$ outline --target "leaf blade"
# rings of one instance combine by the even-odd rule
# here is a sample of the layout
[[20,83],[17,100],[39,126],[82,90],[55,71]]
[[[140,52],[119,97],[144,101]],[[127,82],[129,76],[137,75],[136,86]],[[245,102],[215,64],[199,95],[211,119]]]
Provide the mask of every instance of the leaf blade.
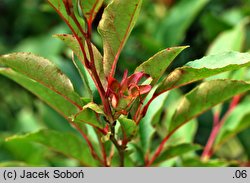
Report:
[[16,71],[36,81],[40,81],[40,83],[47,87],[52,89],[54,91],[59,94],[65,94],[67,99],[70,100],[75,101],[78,105],[79,103],[80,106],[81,102],[77,93],[73,93],[74,89],[72,84],[71,82],[66,75],[61,72],[53,63],[48,60],[44,58],[31,53],[25,53],[19,52],[21,53],[14,53],[0,56],[0,63],[2,63]]
[[214,145],[215,149],[217,149],[226,141],[240,132],[250,127],[250,110],[248,106],[250,101],[250,98],[248,97],[244,99],[244,101],[239,103],[234,110],[230,113],[218,134],[215,141]]
[[187,84],[206,78],[220,73],[232,70],[235,70],[250,65],[250,54],[248,53],[241,53],[235,52],[231,51],[233,52],[226,52],[221,54],[212,55],[198,59],[194,61],[189,62],[184,66],[176,69],[172,72],[161,82],[156,90],[155,95],[158,95],[163,92],[171,89],[186,85]]
[[47,130],[41,130],[37,132],[29,133],[25,135],[17,135],[6,139],[7,141],[20,140],[25,140],[23,141],[38,143],[50,148],[55,151],[60,153],[66,156],[71,157],[81,162],[83,165],[88,166],[93,166],[97,165],[97,162],[92,157],[86,142],[81,139],[77,136],[71,133],[64,132],[60,132],[49,130],[45,129]]
[[126,141],[126,142],[130,141],[133,137],[135,137],[136,134],[138,129],[136,124],[135,121],[132,120],[125,117],[120,117],[118,120],[119,124],[120,122],[121,128],[121,129],[123,137],[122,139]]
[[201,146],[199,145],[184,143],[185,144],[180,144],[173,146],[171,146],[166,149],[162,152],[160,156],[159,156],[155,159],[154,164],[158,164],[165,161],[177,156],[180,156],[186,153],[194,151],[201,149]]
[[[174,47],[165,49],[157,53],[146,61],[136,68],[135,72],[143,72],[150,75],[154,81],[150,82],[154,85],[160,78],[168,67],[178,54],[184,50],[188,46],[181,46],[179,47]],[[156,66],[157,63],[157,68]]]
[[246,92],[250,89],[250,84],[242,81],[230,80],[214,80],[210,81],[204,82],[203,83],[184,96],[184,98],[180,101],[179,106],[176,110],[169,128],[169,133],[171,133],[190,120],[195,117],[216,105],[238,94]]
[[244,20],[239,23],[239,24],[232,29],[222,32],[212,43],[209,47],[207,53],[207,55],[213,54],[221,52],[230,51],[242,51],[243,46],[246,38],[246,26],[249,20],[244,19]]
[[104,72],[106,77],[111,74],[113,77],[114,73],[115,67],[122,49],[124,46],[134,26],[139,14],[140,8],[143,0],[126,0],[120,1],[113,1],[105,8],[102,19],[99,24],[98,31],[101,36],[103,40],[104,56],[103,62],[104,68]]
[[[58,38],[61,40],[71,49],[81,62],[82,63],[77,63],[79,62],[75,61],[75,64],[81,75],[84,80],[87,80],[86,77],[88,76],[85,76],[86,74],[82,67],[84,64],[84,57],[81,51],[81,49],[77,40],[73,35],[67,34],[55,34],[54,37]],[[97,48],[92,44],[92,48],[93,50],[95,67],[97,71],[97,73],[101,80],[101,81],[105,87],[106,85],[106,79],[104,75],[103,66],[103,58],[101,54]],[[86,54],[88,60],[90,60],[90,57],[88,52]],[[88,48],[86,44],[84,44],[85,50],[88,50]],[[86,81],[87,85],[89,83]]]
[[83,14],[87,21],[91,24],[95,18],[97,13],[98,13],[98,12],[102,5],[104,0],[80,0],[80,1],[78,0],[78,2],[82,11]]
[[[78,27],[76,23],[74,21],[68,14],[68,13],[64,5],[63,1],[57,0],[47,0],[48,2],[55,10],[59,15],[65,22],[73,31],[81,37],[83,36],[79,33],[81,32]],[[76,12],[75,14],[75,18],[76,16],[77,22],[78,20],[81,26],[85,25],[84,22],[84,21]],[[72,3],[74,11],[77,12],[78,12],[77,8],[78,8],[76,0],[73,0]]]
[[96,104],[92,102],[91,102],[84,106],[83,105],[83,109],[73,117],[73,121],[76,122],[82,122],[90,125],[94,127],[102,128],[104,127],[103,123],[102,125],[98,119],[99,116],[97,115],[104,115],[104,113],[102,109]]
[[67,101],[59,95],[58,95],[52,91],[43,86],[38,83],[34,83],[34,81],[10,69],[0,69],[0,74],[1,74],[11,79],[19,84],[34,94],[39,98],[45,102],[54,109],[60,114],[67,119],[67,117],[71,115],[76,113],[78,110],[76,107]]
[[163,21],[159,27],[156,33],[156,38],[161,42],[164,47],[168,47],[178,45],[184,40],[187,31],[190,26],[195,19],[197,15],[206,5],[209,1],[210,0],[201,0],[199,1],[195,0],[191,0],[187,1],[180,1],[175,4],[170,10],[167,17]]
[[75,92],[73,86],[71,82],[66,75],[61,72],[55,65],[48,60],[33,54],[29,53],[11,53],[13,54],[2,55],[0,58],[0,63],[1,63],[10,68],[32,80],[33,80],[56,93],[75,106],[80,110],[82,105],[83,104],[81,100],[79,95]]

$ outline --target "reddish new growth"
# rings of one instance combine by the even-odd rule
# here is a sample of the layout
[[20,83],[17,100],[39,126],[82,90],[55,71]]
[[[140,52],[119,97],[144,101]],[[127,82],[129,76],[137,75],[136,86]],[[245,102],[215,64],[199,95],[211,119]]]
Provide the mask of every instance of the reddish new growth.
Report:
[[143,77],[149,78],[147,77],[150,77],[146,74],[142,72],[137,72],[128,77],[128,72],[127,69],[124,73],[122,81],[120,83],[114,78],[110,76],[108,79],[108,87],[106,93],[106,98],[107,96],[109,100],[111,104],[111,105],[115,111],[115,115],[113,116],[117,119],[121,114],[127,115],[134,101],[142,95],[147,93],[151,90],[151,86],[149,85],[139,85],[139,83]]

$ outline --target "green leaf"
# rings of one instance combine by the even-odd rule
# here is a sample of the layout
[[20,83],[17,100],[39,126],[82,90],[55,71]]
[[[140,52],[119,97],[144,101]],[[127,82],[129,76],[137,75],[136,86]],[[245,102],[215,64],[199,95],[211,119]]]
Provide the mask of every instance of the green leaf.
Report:
[[220,34],[210,46],[207,53],[208,55],[212,54],[216,54],[221,52],[230,51],[242,51],[243,46],[245,42],[246,34],[246,28],[247,22],[248,21],[244,20],[241,22],[231,30],[228,30]]
[[[12,140],[14,141],[7,141],[4,142],[2,148],[1,146],[1,150],[6,150],[13,161],[21,161],[24,163],[35,166],[46,166],[48,162],[47,161],[45,156],[47,155],[47,149],[41,146],[27,142]],[[22,149],[21,151],[19,150]]]
[[153,86],[158,81],[168,67],[179,53],[184,50],[188,46],[182,46],[180,47],[174,47],[165,49],[157,53],[146,61],[136,68],[135,72],[139,72],[141,71],[148,74],[152,77],[153,81],[152,82]]
[[[36,120],[32,123],[36,122],[34,123],[41,124],[38,122],[42,121],[42,125],[44,126],[44,125],[48,128],[52,130],[67,132],[75,132],[76,130],[71,126],[69,122],[54,110],[44,103],[45,102],[40,101],[36,101],[35,106],[36,108],[39,116],[38,120],[37,117],[36,112],[34,115],[36,116],[34,116]],[[27,123],[25,122],[22,123],[24,124],[22,125],[27,126]],[[39,130],[41,128],[40,126]],[[27,132],[26,130],[25,132]]]
[[0,167],[30,167],[32,166],[23,162],[17,161],[5,161],[0,163]]
[[243,147],[241,142],[239,141],[238,137],[233,137],[235,138],[230,138],[230,140],[224,143],[220,146],[219,147],[217,146],[218,149],[214,149],[213,147],[212,151],[215,155],[215,156],[219,158],[223,158],[229,160],[236,160],[236,162],[235,163],[238,163],[239,166],[240,162],[239,161],[237,162],[238,158],[239,157],[241,156],[243,160],[246,157],[245,154],[246,153],[244,147]]
[[[131,152],[126,151],[126,153],[124,155],[124,167],[135,167],[134,162],[133,162],[130,154]],[[111,163],[111,167],[119,167],[120,165],[120,157],[118,152],[116,150],[113,154],[112,160]]]
[[75,159],[79,161],[82,165],[87,166],[96,166],[97,162],[92,157],[88,147],[87,143],[75,135],[70,133],[58,132],[50,130],[39,130],[41,131],[25,134],[27,135],[18,135],[5,139],[9,142],[10,141],[18,140],[26,142],[32,142],[41,144],[47,147],[68,157],[74,158]]
[[[162,140],[167,134],[170,125],[172,121],[172,118],[178,105],[180,100],[182,99],[183,95],[181,91],[177,89],[176,89],[166,92],[167,94],[168,92],[167,98],[163,100],[164,99],[160,100],[160,97],[165,94],[165,93],[159,96],[154,100],[158,100],[159,100],[155,102],[155,106],[152,107],[154,108],[159,107],[162,101],[165,105],[160,109],[163,111],[161,111],[164,115],[161,117],[162,119],[158,121],[157,133],[161,135]],[[171,137],[168,142],[169,145],[176,145],[182,143],[189,143],[193,142],[196,132],[198,126],[197,121],[194,119],[188,123],[184,125],[174,133]],[[157,123],[157,121],[155,117],[154,117],[152,121],[154,123],[155,119]]]
[[[70,48],[79,59],[81,61],[84,63],[84,58],[79,44],[77,40],[73,35],[69,34],[56,34],[52,36],[58,38],[61,40]],[[101,59],[101,55],[100,58],[99,57],[100,53],[96,52],[98,53],[96,58]],[[96,48],[92,45],[95,50]],[[89,59],[89,54],[88,57]]]
[[67,119],[70,115],[75,114],[75,113],[80,110],[74,105],[64,98],[63,96],[59,95],[53,91],[39,83],[27,77],[12,70],[8,68],[9,69],[0,69],[0,74],[1,74],[11,79],[19,84],[34,94],[38,97],[45,102],[55,110]]
[[102,125],[99,119],[100,118],[99,114],[104,115],[104,113],[102,109],[96,104],[92,102],[84,106],[82,110],[73,117],[73,121],[76,122],[82,122],[90,125],[94,127],[104,128],[103,127],[103,123]]
[[223,160],[215,159],[206,161],[202,161],[200,158],[189,158],[191,159],[187,159],[183,160],[182,165],[184,167],[226,167],[230,165],[230,162],[228,162]]
[[237,105],[237,106],[230,114],[227,118],[221,129],[216,138],[215,144],[214,145],[216,150],[220,146],[226,141],[230,138],[234,136],[240,132],[250,127],[250,110],[249,105],[250,99],[249,97],[245,99],[244,100],[244,101]]
[[122,140],[123,139],[127,141],[129,141],[134,137],[135,137],[136,134],[138,130],[137,126],[135,122],[135,121],[132,120],[125,117],[121,117],[118,119],[118,123],[119,122],[121,126],[121,129],[123,136]]
[[242,81],[224,80],[214,80],[210,81],[204,82],[187,94],[184,97],[179,104],[179,106],[176,110],[169,128],[169,133],[171,133],[190,120],[196,117],[207,110],[220,103],[234,96],[245,92],[250,89],[250,84]]
[[149,122],[151,123],[153,127],[157,126],[157,124],[161,122],[160,120],[160,116],[163,111],[164,110],[165,110],[166,103],[168,99],[169,95],[169,92],[163,94],[158,97],[152,102],[151,107],[149,110],[150,110],[150,113],[152,116],[153,117],[146,119],[151,121]]
[[250,142],[249,140],[250,128],[247,129],[242,132],[237,136],[241,143],[244,148],[246,154],[247,154],[249,160],[250,156]]
[[189,27],[195,19],[197,15],[204,7],[209,1],[210,0],[181,0],[172,7],[168,13],[168,14],[159,27],[157,32],[155,33],[157,40],[161,42],[165,46],[163,47],[168,47],[175,46],[181,43],[184,39],[186,35],[186,32]]
[[149,107],[145,116],[140,122],[139,125],[139,131],[141,147],[142,147],[144,154],[147,154],[149,151],[152,141],[153,134],[154,134],[156,130],[153,126],[156,122],[154,120],[156,114],[163,109],[164,105],[164,100],[165,102],[168,95],[168,92],[167,92],[158,97],[153,101]]
[[[88,80],[86,73],[86,69],[83,68],[84,63],[84,59],[83,54],[81,50],[80,46],[77,40],[73,35],[67,34],[57,34],[53,36],[56,37],[62,40],[74,53],[78,58],[80,61],[80,62],[77,60],[73,60],[73,61],[79,72],[83,80],[87,86],[91,89],[92,92],[92,94],[94,89],[93,88]],[[92,44],[92,46],[94,57],[95,66],[98,74],[100,78],[102,83],[106,86],[106,79],[104,76],[102,57],[102,56],[96,47]],[[90,59],[89,52],[87,51],[87,58]],[[86,51],[87,49],[88,50],[86,43],[84,46]]]
[[128,144],[128,149],[132,151],[131,155],[130,156],[133,162],[134,162],[134,166],[141,166],[145,164],[144,159],[144,154],[141,147],[140,147],[138,143],[134,142],[132,142]]
[[154,164],[158,164],[165,161],[177,156],[180,156],[186,153],[198,150],[202,149],[201,148],[201,146],[199,145],[192,144],[188,144],[184,143],[186,144],[181,144],[173,146],[171,146],[166,149],[162,152],[160,156],[159,156],[155,159]]
[[170,145],[174,145],[182,143],[190,143],[194,142],[194,140],[196,136],[198,127],[198,123],[196,119],[193,119],[188,122],[189,123],[184,124],[173,134],[169,140],[168,144]]
[[145,120],[148,118],[146,117],[144,117],[139,124],[139,128],[140,140],[141,148],[143,149],[144,155],[148,153],[149,152],[149,148],[151,144],[153,135],[155,131],[155,130],[152,126],[150,122],[150,121]]
[[[215,40],[210,46],[207,52],[208,55],[212,54],[216,54],[221,53],[228,51],[242,51],[243,48],[246,40],[246,28],[247,22],[245,18],[243,21],[242,21],[236,26],[232,29],[222,32]],[[209,79],[221,79],[228,78],[232,79],[232,72],[230,71],[226,72],[224,72],[220,74],[207,78]],[[243,72],[245,72],[241,69],[234,72],[237,72],[235,73]],[[239,79],[243,79],[241,78],[236,78]]]
[[14,80],[33,93],[50,105],[61,113],[67,116],[71,115],[75,113],[82,108],[83,103],[82,102],[79,95],[75,92],[72,84],[65,74],[64,74],[53,64],[48,60],[30,53],[14,53],[7,55],[2,55],[0,58],[0,63],[7,67],[1,68],[0,73]]
[[[55,10],[65,22],[70,27],[72,27],[73,31],[81,37],[83,36],[80,33],[79,35],[80,31],[78,28],[78,27],[71,17],[69,16],[62,0],[47,0],[48,2]],[[81,26],[85,25],[84,19],[81,17],[80,17],[78,13],[75,13],[75,16]],[[74,12],[78,12],[78,7],[77,0],[72,0],[72,4],[73,6]]]
[[62,73],[53,63],[46,59],[38,56],[31,53],[11,53],[13,54],[2,55],[0,58],[0,63],[1,63],[17,72],[22,74],[40,83],[46,87],[52,90],[59,95],[63,96],[64,98],[75,105],[80,105],[81,107],[82,103],[78,94],[74,92],[74,89],[72,84],[65,74]]
[[159,85],[155,93],[155,95],[159,95],[161,93],[165,91],[185,85],[205,78],[224,72],[238,69],[250,65],[250,54],[248,53],[243,53],[235,52],[230,52],[222,53],[214,55],[210,55],[194,61],[189,62],[184,66],[176,69],[167,76]]
[[[172,121],[172,118],[179,103],[183,95],[181,91],[177,89],[176,89],[169,91],[157,97],[154,101],[154,105],[151,104],[153,109],[157,112],[154,116],[151,121],[152,125],[156,128],[156,132],[162,140],[166,135],[167,135],[169,127]],[[171,137],[168,142],[169,145],[174,145],[182,143],[189,143],[193,142],[194,138],[195,137],[198,125],[196,120],[194,119],[188,123],[184,125],[174,133]],[[164,94],[165,96],[167,97],[163,98]]]
[[103,3],[104,0],[78,0],[78,2],[82,11],[82,12],[84,16],[88,22],[92,23],[96,16],[96,15],[98,12]]
[[[106,77],[110,75],[110,74],[114,75],[114,70],[116,66],[119,56],[132,30],[138,17],[142,2],[142,0],[113,0],[105,9],[103,15],[98,27],[98,30],[103,40],[104,57],[103,62],[104,68],[104,72]],[[113,71],[111,71],[112,69],[113,67]]]

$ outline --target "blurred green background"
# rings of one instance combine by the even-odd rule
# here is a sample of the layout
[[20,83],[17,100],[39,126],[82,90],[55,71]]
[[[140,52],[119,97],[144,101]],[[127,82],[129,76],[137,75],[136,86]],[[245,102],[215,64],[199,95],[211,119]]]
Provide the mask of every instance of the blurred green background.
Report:
[[[158,51],[167,47],[182,45],[191,45],[176,60],[169,71],[187,62],[218,51],[233,50],[244,52],[250,50],[250,28],[249,24],[250,8],[250,0],[144,0],[144,2],[139,19],[120,57],[117,75],[118,78],[122,76],[123,71],[127,68],[131,74],[136,66],[146,60]],[[74,130],[63,118],[33,95],[12,81],[0,75],[0,165],[9,165],[13,162],[22,164],[52,166],[72,166],[79,165],[74,160],[66,158],[58,154],[47,151],[45,147],[27,143],[4,142],[5,138],[17,133],[25,133],[44,128],[48,128],[60,131],[70,131],[74,132]],[[70,61],[70,50],[66,48],[61,41],[51,37],[56,33],[69,33],[68,28],[50,6],[43,0],[0,0],[0,54],[4,54],[18,51],[35,53],[51,60],[69,76],[73,81],[75,89],[80,93],[84,93],[84,86],[81,85],[80,77]],[[225,145],[224,150],[216,155],[228,159],[236,159],[240,161],[250,161],[250,128],[243,131],[229,143]],[[198,118],[199,123],[194,141],[203,145],[205,144],[211,129],[212,121],[212,116],[211,111],[204,114]],[[102,42],[96,31],[93,36],[93,40],[101,52],[102,50]],[[188,91],[195,85],[190,85],[182,89],[183,93]],[[101,16],[102,8],[99,15],[95,21],[94,26],[96,27]]]

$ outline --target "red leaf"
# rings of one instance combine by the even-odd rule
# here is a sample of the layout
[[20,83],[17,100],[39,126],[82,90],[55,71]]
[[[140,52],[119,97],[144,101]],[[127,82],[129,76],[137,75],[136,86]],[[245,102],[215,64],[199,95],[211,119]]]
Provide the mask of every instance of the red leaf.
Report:
[[140,94],[144,94],[149,92],[151,89],[152,88],[151,85],[142,85],[138,87],[140,88]]

